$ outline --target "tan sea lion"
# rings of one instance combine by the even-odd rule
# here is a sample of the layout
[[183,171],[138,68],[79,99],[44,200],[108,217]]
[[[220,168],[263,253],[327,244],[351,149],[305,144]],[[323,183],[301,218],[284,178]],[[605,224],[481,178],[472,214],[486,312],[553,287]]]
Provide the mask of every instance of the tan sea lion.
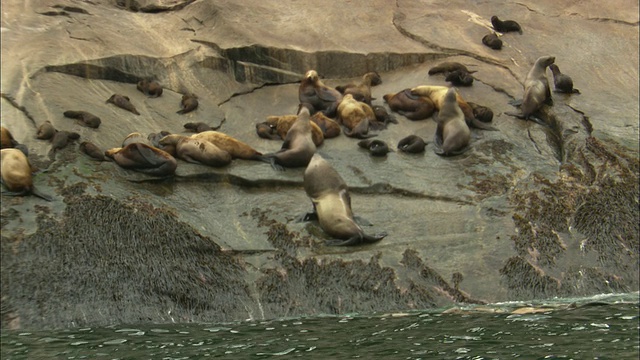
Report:
[[15,147],[18,143],[14,138],[9,130],[3,126],[1,127],[0,140],[1,148],[3,149],[7,148],[11,148]]
[[516,21],[510,20],[505,20],[503,21],[498,18],[498,16],[492,16],[491,21],[493,28],[497,31],[502,33],[511,32],[519,32],[521,35],[523,32],[521,27]]
[[33,186],[33,170],[31,165],[28,160],[27,156],[20,150],[12,148],[5,148],[0,151],[0,169],[2,184],[7,188],[9,192],[3,192],[3,194],[15,196],[27,195],[30,194],[41,198],[47,201],[52,201],[51,197],[40,192]]
[[358,101],[364,102],[371,106],[372,97],[371,94],[371,87],[381,84],[382,82],[380,75],[376,72],[369,72],[362,76],[362,81],[358,84],[350,83],[346,85],[336,86],[335,89],[339,91],[342,95],[350,94]]
[[432,116],[435,110],[435,106],[431,100],[427,97],[423,97],[412,94],[410,89],[406,89],[394,94],[387,94],[382,97],[387,103],[392,111],[396,112],[410,120],[421,120],[426,119]]
[[366,139],[358,141],[358,146],[368,150],[372,156],[379,157],[384,157],[391,151],[387,143],[381,140]]
[[182,109],[176,112],[179,114],[184,114],[190,112],[194,110],[198,107],[198,98],[195,94],[189,93],[187,93],[182,96],[180,107]]
[[285,168],[291,168],[306,167],[316,151],[316,146],[313,140],[313,128],[310,119],[310,110],[314,106],[305,103],[299,105],[297,118],[290,128],[287,132],[281,148],[277,153],[264,154],[264,159],[269,162],[275,170],[281,171]]
[[55,134],[57,130],[54,127],[51,123],[51,122],[47,120],[40,125],[37,130],[36,138],[42,140],[50,140]]
[[163,87],[155,80],[150,80],[144,79],[137,82],[137,89],[142,92],[146,95],[150,97],[158,97],[162,95],[163,91]]
[[529,72],[526,77],[523,85],[524,89],[524,95],[522,100],[510,102],[515,106],[520,106],[521,112],[520,114],[509,112],[505,112],[505,114],[527,120],[532,120],[544,126],[548,126],[544,121],[534,114],[545,104],[552,105],[553,101],[551,97],[551,93],[549,83],[546,74],[546,68],[555,62],[555,56],[543,56],[538,58]]
[[147,145],[151,145],[150,141],[149,141],[148,137],[145,137],[142,133],[138,132],[135,132],[128,134],[123,141],[121,147],[124,147],[123,148],[132,143],[142,143]]
[[62,113],[65,117],[77,119],[80,125],[92,128],[98,128],[101,123],[101,119],[95,115],[85,111],[79,111],[69,110]]
[[129,97],[122,95],[118,94],[114,94],[105,102],[107,103],[111,103],[121,108],[131,112],[137,115],[141,115],[140,114],[135,107],[130,101]]
[[486,46],[490,48],[495,50],[499,50],[503,47],[503,42],[495,33],[491,33],[486,35],[482,38],[482,43]]
[[192,138],[209,141],[221,149],[229,153],[233,159],[237,159],[265,161],[262,154],[249,145],[224,133],[216,131],[206,131],[191,135]]
[[341,132],[340,125],[335,121],[329,118],[320,112],[317,112],[311,116],[311,121],[317,125],[322,131],[324,139],[337,137]]
[[440,73],[447,73],[452,72],[457,70],[461,70],[469,74],[475,73],[477,71],[471,71],[464,65],[460,63],[456,62],[443,62],[429,69],[428,74],[432,75]]
[[571,77],[565,74],[561,73],[557,65],[552,63],[549,67],[553,75],[554,81],[554,92],[563,93],[570,93],[568,94],[575,93],[580,94],[579,90],[573,87],[573,81]]
[[103,152],[99,147],[92,143],[87,141],[81,143],[79,147],[80,151],[92,158],[99,161],[106,161],[104,154],[104,150]]
[[397,147],[399,151],[410,153],[419,153],[424,151],[426,144],[424,140],[420,137],[416,135],[409,135],[399,141]]
[[166,136],[159,140],[159,144],[163,146],[175,146],[176,157],[188,162],[193,163],[206,165],[214,167],[220,167],[225,166],[231,163],[232,159],[231,155],[217,146],[210,142],[202,139],[195,139],[190,137],[177,134],[172,134]]
[[465,151],[470,141],[470,130],[465,121],[465,117],[459,105],[457,97],[457,92],[455,88],[449,88],[446,93],[442,101],[440,109],[436,118],[437,126],[434,138],[434,144],[436,148],[434,151],[436,154],[446,156],[459,154]]
[[177,167],[177,162],[174,157],[162,150],[142,143],[132,143],[120,148],[113,148],[105,151],[105,156],[111,159],[123,168],[155,176],[167,176],[174,175]]
[[311,114],[319,111],[329,117],[334,117],[338,105],[342,99],[342,94],[338,91],[325,85],[319,78],[318,73],[314,70],[308,70],[300,84],[298,89],[299,103],[310,103],[313,107]]
[[304,216],[303,221],[317,219],[324,232],[337,239],[327,241],[327,245],[334,246],[344,246],[378,242],[388,234],[384,233],[373,235],[367,235],[361,227],[357,224],[352,210],[350,197],[347,185],[335,169],[318,154],[314,154],[304,173],[303,180],[305,191],[311,200],[315,211]]
[[340,123],[348,129],[344,131],[346,136],[363,139],[377,136],[377,134],[369,134],[369,128],[371,123],[376,123],[377,120],[371,107],[365,103],[355,100],[351,94],[348,94],[344,96],[337,109],[337,118]]
[[[294,123],[297,121],[298,115],[285,115],[281,116],[267,116],[265,123],[269,125],[278,135],[280,139],[284,140],[286,137],[286,135]],[[315,123],[311,121],[312,138],[315,145],[318,146],[322,145],[324,138],[323,132],[321,128]],[[316,113],[322,115],[323,117],[322,113]]]

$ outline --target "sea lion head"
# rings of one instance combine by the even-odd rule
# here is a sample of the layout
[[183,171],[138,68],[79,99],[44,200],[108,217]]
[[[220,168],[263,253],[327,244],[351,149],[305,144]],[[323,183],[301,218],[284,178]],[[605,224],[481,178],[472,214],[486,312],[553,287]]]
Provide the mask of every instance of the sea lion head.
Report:
[[314,70],[308,70],[305,75],[305,79],[315,83],[316,82],[319,80],[319,76],[318,73]]

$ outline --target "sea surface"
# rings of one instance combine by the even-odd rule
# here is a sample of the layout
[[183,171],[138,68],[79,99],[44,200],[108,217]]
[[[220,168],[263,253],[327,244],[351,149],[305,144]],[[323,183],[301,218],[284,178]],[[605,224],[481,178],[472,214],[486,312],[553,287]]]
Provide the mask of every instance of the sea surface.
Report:
[[245,359],[275,358],[337,359],[638,359],[640,355],[639,293],[601,295],[587,298],[557,299],[535,302],[512,302],[478,306],[366,315],[320,316],[257,321],[253,320],[214,324],[194,323],[155,324],[45,331],[3,331],[1,335],[1,359],[191,359],[214,358]]

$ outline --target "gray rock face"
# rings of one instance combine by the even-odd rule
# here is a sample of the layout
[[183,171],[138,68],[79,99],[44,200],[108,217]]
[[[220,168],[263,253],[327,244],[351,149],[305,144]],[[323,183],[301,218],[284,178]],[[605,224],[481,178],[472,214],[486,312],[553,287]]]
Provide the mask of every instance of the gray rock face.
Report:
[[[257,319],[309,314],[386,311],[472,303],[638,291],[639,211],[638,102],[638,2],[624,1],[604,6],[599,2],[582,2],[568,6],[552,1],[471,4],[465,1],[368,1],[368,9],[341,1],[263,1],[250,5],[227,1],[64,1],[49,4],[3,0],[1,124],[29,149],[31,163],[47,172],[36,175],[35,186],[56,198],[50,204],[33,197],[2,197],[2,328],[94,326],[117,323]],[[365,72],[378,71],[383,83],[372,88],[373,105],[384,105],[383,95],[420,85],[448,85],[443,74],[427,75],[430,68],[444,61],[458,61],[474,72],[474,85],[458,89],[464,99],[492,108],[495,131],[472,130],[471,149],[455,157],[438,157],[430,143],[420,155],[394,151],[379,159],[342,134],[318,147],[350,187],[353,211],[373,224],[366,232],[386,231],[389,235],[377,244],[347,248],[329,248],[317,223],[298,223],[293,219],[312,208],[302,186],[303,168],[276,172],[266,163],[237,159],[224,169],[179,162],[175,177],[158,179],[120,168],[113,162],[95,162],[77,150],[80,142],[89,141],[105,150],[119,146],[129,133],[185,132],[184,122],[204,122],[264,153],[277,151],[283,143],[258,137],[254,126],[268,116],[296,113],[298,84],[306,70],[315,69],[329,86],[358,83]],[[540,111],[548,127],[503,114],[515,109],[508,101],[523,98],[522,83],[536,58],[552,54],[563,73],[570,75],[581,94],[552,94],[553,104]],[[434,119],[411,121],[395,113],[398,123],[378,132],[377,138],[393,145],[412,133],[432,142],[436,127]],[[80,140],[49,157],[50,142],[35,139],[37,127],[48,119],[56,129],[80,133]],[[490,16],[518,20],[524,32],[499,34],[504,46],[498,52],[482,45],[481,38],[492,31]],[[87,128],[62,115],[68,109],[91,112],[103,121],[98,129]],[[149,98],[135,88],[140,79],[156,79],[165,89],[160,97]],[[129,97],[139,116],[104,102],[115,93]],[[183,93],[198,95],[198,109],[177,115]]]

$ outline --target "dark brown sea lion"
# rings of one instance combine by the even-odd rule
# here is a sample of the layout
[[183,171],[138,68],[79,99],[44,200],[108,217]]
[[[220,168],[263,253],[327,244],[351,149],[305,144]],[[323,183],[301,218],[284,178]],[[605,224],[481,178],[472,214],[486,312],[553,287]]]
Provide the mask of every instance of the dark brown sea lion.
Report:
[[92,158],[99,161],[106,161],[104,154],[104,150],[103,152],[99,147],[92,143],[87,141],[81,143],[79,147],[80,151]]
[[316,146],[313,140],[313,129],[312,124],[315,125],[310,120],[310,114],[311,104],[300,104],[298,111],[297,118],[288,131],[281,148],[278,152],[264,155],[265,160],[269,162],[275,170],[281,171],[285,168],[291,168],[306,167],[316,151]]
[[383,128],[387,127],[389,123],[398,124],[398,122],[396,118],[388,112],[384,106],[376,105],[372,106],[371,106],[378,123],[381,124]]
[[80,138],[80,136],[78,133],[66,131],[57,131],[51,139],[51,145],[50,154],[55,154],[56,151],[65,148],[68,144],[68,143],[76,140]]
[[561,73],[557,65],[551,64],[549,67],[553,75],[554,79],[554,92],[563,93],[570,93],[568,94],[575,93],[580,94],[579,90],[573,87],[573,82],[571,77],[565,74]]
[[348,94],[344,96],[337,109],[337,118],[340,123],[348,129],[344,131],[346,136],[363,139],[377,136],[377,134],[369,134],[369,127],[371,123],[378,122],[373,111],[370,106],[365,103],[355,100],[351,94]]
[[145,137],[142,133],[138,132],[135,132],[128,134],[123,141],[121,147],[124,147],[123,148],[132,143],[142,143],[147,145],[151,145],[150,141],[149,141],[148,137]]
[[317,219],[324,232],[335,238],[325,243],[330,246],[344,246],[378,242],[388,234],[384,233],[373,235],[367,235],[361,227],[356,222],[351,205],[351,200],[346,183],[332,166],[318,154],[314,154],[305,171],[303,179],[305,191],[313,203],[313,212],[305,215],[303,221]]
[[194,110],[198,107],[198,98],[195,94],[189,93],[182,95],[181,103],[180,108],[181,106],[181,110],[177,111],[178,114],[184,114],[190,112]]
[[529,72],[523,84],[524,90],[524,95],[522,101],[514,101],[510,103],[515,106],[520,106],[521,114],[505,112],[505,114],[517,117],[526,120],[532,120],[544,126],[548,126],[544,121],[534,114],[541,108],[543,104],[547,104],[552,105],[552,101],[550,88],[546,74],[546,68],[555,62],[555,56],[543,56],[538,58]]
[[445,78],[445,81],[450,82],[455,86],[470,86],[473,84],[474,78],[468,73],[461,70],[455,70],[455,71],[448,73]]
[[470,141],[470,130],[465,121],[465,117],[458,103],[457,96],[457,92],[455,88],[449,88],[443,99],[436,119],[437,125],[436,132],[434,137],[435,153],[442,156],[456,155],[465,151]]
[[467,104],[471,107],[474,117],[480,121],[487,123],[492,121],[494,115],[492,110],[490,108],[471,102],[467,102]]
[[382,96],[389,106],[391,110],[396,112],[410,120],[421,120],[426,119],[432,116],[435,110],[435,106],[430,99],[412,94],[410,89],[405,89],[395,94],[387,94]]
[[105,151],[105,156],[112,159],[121,167],[127,169],[155,176],[167,176],[174,175],[177,167],[177,162],[174,157],[162,150],[142,143],[133,143],[121,148],[115,148]]
[[341,129],[339,124],[335,121],[329,118],[320,112],[317,112],[311,116],[311,121],[317,125],[322,131],[324,138],[332,138],[336,137],[341,133]]
[[313,107],[311,114],[319,111],[329,117],[334,117],[338,105],[342,99],[342,94],[338,91],[325,85],[319,78],[318,73],[314,70],[308,70],[301,82],[298,90],[299,100],[300,103],[310,103]]
[[15,196],[27,195],[30,194],[41,198],[47,201],[52,201],[51,197],[40,192],[34,187],[32,174],[33,170],[26,155],[21,150],[12,148],[5,148],[0,151],[0,169],[2,184],[7,188],[9,192],[3,192],[3,194]]
[[398,150],[409,153],[419,153],[424,151],[426,144],[424,140],[420,137],[416,135],[410,135],[400,140],[397,146]]
[[63,113],[65,117],[77,119],[80,125],[92,128],[98,128],[101,123],[101,119],[95,115],[85,111],[78,111],[68,110]]
[[176,157],[188,162],[193,163],[206,165],[214,167],[220,167],[225,166],[231,163],[232,159],[231,155],[217,146],[210,142],[205,140],[193,138],[177,134],[171,134],[159,140],[159,144],[165,146],[175,146]]
[[[278,135],[280,139],[284,140],[288,132],[292,126],[298,119],[298,115],[285,115],[281,116],[267,116],[265,123],[269,125]],[[312,122],[311,123],[312,138],[315,145],[318,146],[322,145],[324,138],[323,131],[316,123]],[[322,113],[315,113],[323,116]]]
[[142,92],[146,95],[150,97],[157,97],[161,96],[163,92],[163,88],[161,84],[154,80],[150,80],[142,79],[137,84],[137,89]]
[[371,94],[371,87],[381,84],[382,82],[380,75],[376,72],[370,72],[363,75],[362,80],[360,84],[356,84],[350,83],[346,85],[338,86],[335,89],[339,91],[342,95],[351,94],[358,101],[364,102],[371,106],[372,97]]
[[111,103],[121,108],[131,112],[137,115],[141,115],[140,114],[135,107],[130,101],[129,97],[122,95],[118,94],[114,94],[105,102],[110,103]]
[[519,32],[521,35],[523,32],[521,27],[516,21],[510,20],[506,20],[502,21],[496,16],[492,16],[491,21],[493,28],[497,31],[502,33],[511,32]]
[[368,150],[372,156],[383,157],[387,155],[391,151],[387,143],[381,140],[366,139],[358,142],[358,146]]
[[503,43],[501,39],[495,33],[491,33],[486,35],[482,38],[482,43],[486,46],[492,49],[496,50],[500,50],[502,47]]
[[161,145],[159,141],[166,136],[171,135],[170,131],[164,131],[164,130],[157,133],[150,133],[147,137],[151,146],[155,147],[164,151],[175,157],[176,157],[176,149],[174,145]]
[[44,140],[48,140],[52,138],[55,134],[56,130],[49,120],[43,122],[38,128],[36,136],[37,139]]
[[237,159],[265,161],[262,154],[249,145],[224,133],[216,131],[206,131],[191,135],[192,138],[209,141],[221,149],[229,153],[233,159]]
[[456,62],[443,62],[429,69],[428,74],[432,75],[440,73],[447,73],[452,72],[457,70],[461,70],[469,74],[475,73],[477,71],[472,71],[468,70],[466,66],[460,63]]
[[1,128],[0,139],[1,149],[10,148],[14,148],[18,143],[14,138],[9,130],[3,126]]
[[264,122],[256,124],[256,132],[258,136],[265,139],[274,140],[283,140],[280,136],[276,131],[275,127],[273,127],[267,123]]
[[211,126],[203,122],[188,122],[190,123],[185,123],[183,126],[187,131],[192,132],[199,133],[205,131],[213,131],[217,130],[222,126],[220,125],[215,127],[211,127]]

